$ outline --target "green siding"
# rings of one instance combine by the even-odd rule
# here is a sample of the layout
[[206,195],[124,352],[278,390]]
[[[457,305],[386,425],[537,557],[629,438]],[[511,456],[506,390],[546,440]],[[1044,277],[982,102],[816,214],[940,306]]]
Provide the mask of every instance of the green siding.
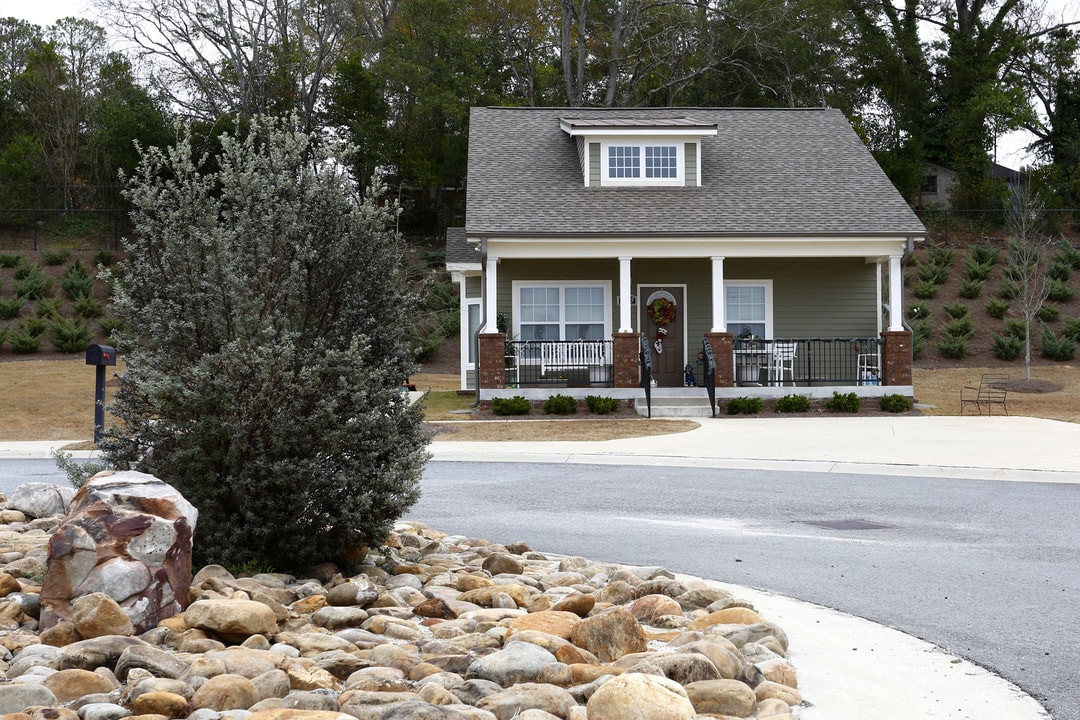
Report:
[[688,142],[684,146],[684,160],[685,182],[685,186],[696,186],[698,181],[697,154],[697,144]]
[[589,143],[589,184],[592,186],[601,186],[601,144],[595,143]]
[[773,283],[773,298],[774,338],[795,338],[871,337],[877,335],[876,290],[875,266],[857,258],[845,259],[767,259],[729,260],[725,262],[725,278],[730,279],[771,279]]
[[480,276],[470,276],[465,278],[465,298],[472,299],[480,298],[482,294],[482,280]]
[[[727,259],[724,265],[725,279],[772,280],[774,338],[823,338],[874,337],[877,331],[875,266],[859,259]],[[688,346],[692,351],[711,328],[711,263],[708,258],[686,260],[636,259],[631,263],[631,285],[635,293],[639,285],[685,285]],[[497,310],[506,316],[512,328],[512,282],[517,281],[606,281],[611,283],[611,327],[616,330],[618,323],[619,265],[616,259],[562,261],[554,260],[505,260],[498,267]],[[638,312],[636,306],[632,312],[633,327],[638,329]]]

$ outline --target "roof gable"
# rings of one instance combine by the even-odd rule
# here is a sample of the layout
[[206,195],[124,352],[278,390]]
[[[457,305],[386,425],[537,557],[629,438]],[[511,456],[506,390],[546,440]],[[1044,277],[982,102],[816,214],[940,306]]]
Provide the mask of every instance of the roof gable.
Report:
[[[472,108],[470,131],[466,229],[469,235],[628,234],[700,235],[839,234],[925,234],[924,228],[874,160],[841,112],[834,110],[667,108],[644,109]],[[562,126],[569,118],[578,128],[638,130],[665,127],[685,135],[692,128],[715,127],[716,133],[701,136],[701,187],[584,187],[576,140]]]

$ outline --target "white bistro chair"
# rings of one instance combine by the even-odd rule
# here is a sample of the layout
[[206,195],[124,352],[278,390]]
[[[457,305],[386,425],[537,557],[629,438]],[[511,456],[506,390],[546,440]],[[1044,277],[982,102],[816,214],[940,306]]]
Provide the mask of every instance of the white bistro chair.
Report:
[[774,384],[785,385],[785,373],[792,386],[794,386],[794,361],[796,356],[797,342],[775,342],[771,344],[772,351],[769,358],[768,378],[770,385]]

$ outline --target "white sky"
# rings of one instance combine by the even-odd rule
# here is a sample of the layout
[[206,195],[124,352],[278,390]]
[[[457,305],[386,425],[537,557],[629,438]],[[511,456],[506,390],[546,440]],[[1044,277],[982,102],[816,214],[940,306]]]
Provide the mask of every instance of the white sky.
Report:
[[[97,15],[89,0],[0,0],[0,17],[18,17],[42,26],[50,25],[63,17],[81,17],[94,20]],[[1009,133],[998,140],[997,161],[1001,164],[1018,169],[1023,165],[1031,163],[1032,159],[1024,153],[1023,148],[1033,140],[1032,136],[1025,132]],[[1046,0],[1047,12],[1056,19],[1074,21],[1080,18],[1080,0]]]

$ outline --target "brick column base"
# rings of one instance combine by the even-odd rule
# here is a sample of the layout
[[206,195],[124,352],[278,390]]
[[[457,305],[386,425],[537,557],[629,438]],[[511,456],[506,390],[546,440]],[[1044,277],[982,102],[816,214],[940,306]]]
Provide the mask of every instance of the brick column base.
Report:
[[912,333],[907,331],[885,331],[880,334],[885,342],[882,350],[883,374],[883,383],[887,386],[912,386]]
[[634,388],[640,386],[639,358],[639,333],[618,333],[613,333],[613,364],[614,388]]
[[705,337],[709,341],[716,364],[715,381],[715,387],[734,387],[734,377],[733,334],[726,332],[706,333]]
[[477,376],[478,385],[479,389],[495,389],[504,387],[506,383],[505,376],[506,337],[505,333],[481,333],[479,337],[479,364]]

